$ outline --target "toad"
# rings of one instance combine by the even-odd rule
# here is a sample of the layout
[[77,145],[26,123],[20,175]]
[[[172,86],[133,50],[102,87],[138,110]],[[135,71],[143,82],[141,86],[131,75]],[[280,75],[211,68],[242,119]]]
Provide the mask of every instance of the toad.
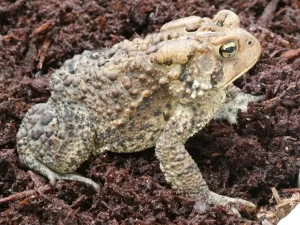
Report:
[[106,50],[92,52],[86,51],[65,62],[63,66],[53,73],[50,83],[51,97],[46,103],[34,105],[26,114],[17,135],[17,150],[21,162],[31,169],[47,177],[53,186],[58,179],[74,180],[79,181],[99,189],[99,184],[87,178],[74,173],[79,166],[92,155],[98,155],[108,151],[120,153],[137,152],[154,146],[156,155],[165,178],[178,193],[193,197],[201,195],[210,203],[224,205],[231,202],[254,207],[252,203],[241,199],[222,196],[210,191],[196,164],[184,147],[186,141],[209,122],[216,114],[221,115],[226,102],[227,86],[251,68],[257,61],[261,52],[260,43],[255,37],[240,27],[240,21],[236,14],[228,10],[222,10],[211,19],[192,16],[175,20],[162,26],[159,33],[149,35],[144,38],[136,38],[131,41],[126,40]]

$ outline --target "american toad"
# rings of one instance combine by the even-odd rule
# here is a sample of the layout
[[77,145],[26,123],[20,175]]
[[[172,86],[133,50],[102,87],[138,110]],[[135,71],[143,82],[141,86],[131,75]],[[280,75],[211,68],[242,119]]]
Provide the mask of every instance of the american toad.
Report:
[[107,151],[123,153],[140,151],[155,146],[155,153],[160,162],[160,167],[169,183],[180,193],[192,196],[202,195],[208,202],[216,204],[226,204],[230,202],[236,202],[251,206],[255,206],[247,201],[222,196],[210,191],[197,166],[184,147],[186,141],[210,121],[224,104],[226,96],[226,87],[255,64],[262,50],[257,39],[239,26],[240,21],[237,15],[228,10],[222,10],[212,19],[193,16],[176,20],[163,25],[159,33],[147,35],[144,39],[138,38],[131,41],[126,40],[115,45],[111,49],[95,52],[87,51],[65,62],[61,68],[53,73],[50,83],[51,97],[46,103],[34,105],[27,113],[17,134],[17,149],[21,162],[31,169],[47,177],[52,185],[58,179],[76,180],[90,185],[99,190],[99,185],[90,179],[74,174],[75,170],[92,155],[98,155]]

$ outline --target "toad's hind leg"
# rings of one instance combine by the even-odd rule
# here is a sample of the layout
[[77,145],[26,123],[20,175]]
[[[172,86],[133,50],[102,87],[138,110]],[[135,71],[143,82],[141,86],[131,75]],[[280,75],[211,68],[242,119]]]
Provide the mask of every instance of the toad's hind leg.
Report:
[[76,180],[92,186],[96,189],[99,189],[99,185],[87,178],[72,173],[89,157],[95,149],[95,133],[93,127],[93,120],[85,107],[64,102],[57,105],[51,102],[36,105],[28,111],[18,132],[17,137],[17,148],[21,162],[31,169],[45,176],[49,179],[51,184],[55,184],[55,181],[60,179],[71,180]]

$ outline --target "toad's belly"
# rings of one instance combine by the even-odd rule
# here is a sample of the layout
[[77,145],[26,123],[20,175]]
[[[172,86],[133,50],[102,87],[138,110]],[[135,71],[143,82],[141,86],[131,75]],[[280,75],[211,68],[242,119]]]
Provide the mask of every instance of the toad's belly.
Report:
[[178,102],[170,99],[168,95],[166,97],[162,94],[156,96],[156,99],[152,99],[152,101],[147,102],[143,102],[142,107],[139,107],[133,111],[131,115],[127,117],[121,116],[109,121],[104,121],[100,119],[96,122],[97,126],[95,127],[96,133],[96,150],[95,154],[99,154],[105,151],[120,152],[137,152],[154,146],[161,133],[162,133],[167,122],[175,112]]
[[113,129],[108,129],[104,135],[102,133],[102,139],[98,144],[98,148],[96,147],[97,155],[107,151],[123,153],[138,152],[154,146],[157,140],[162,132],[164,128],[165,123],[159,120],[152,123],[148,121],[140,125],[138,130],[119,130],[117,131]]

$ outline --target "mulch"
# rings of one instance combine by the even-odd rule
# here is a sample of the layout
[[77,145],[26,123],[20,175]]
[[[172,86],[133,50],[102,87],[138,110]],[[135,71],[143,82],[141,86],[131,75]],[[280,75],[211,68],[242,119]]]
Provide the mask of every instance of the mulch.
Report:
[[288,0],[259,0],[247,1],[239,0],[213,1],[180,0],[176,1],[138,0],[116,0],[112,1],[102,0],[89,1],[79,0],[16,0],[1,0],[0,5],[0,210],[0,224],[177,224],[258,224],[261,220],[246,209],[242,210],[243,219],[238,217],[230,212],[229,207],[209,206],[201,199],[191,199],[174,193],[166,182],[161,171],[153,149],[133,154],[119,154],[107,153],[90,159],[79,168],[78,173],[91,178],[102,185],[100,193],[96,193],[93,189],[77,182],[58,181],[54,188],[49,185],[47,179],[26,169],[20,165],[16,151],[16,133],[27,110],[35,104],[46,102],[50,95],[48,88],[49,79],[54,70],[60,67],[64,61],[86,50],[94,50],[109,47],[118,42],[158,31],[163,24],[174,19],[191,15],[212,17],[221,9],[231,9],[239,15],[242,26],[253,33],[261,42],[263,51],[260,59],[253,69],[234,83],[246,93],[265,96],[263,101],[250,103],[247,112],[238,112],[238,124],[233,126],[225,121],[213,121],[189,141],[186,146],[200,168],[211,190],[224,195],[246,199],[255,203],[260,207],[272,208],[275,203],[270,200],[272,196],[271,188],[275,186],[280,194],[289,193],[285,190],[295,187],[300,166],[300,29],[300,1]]

